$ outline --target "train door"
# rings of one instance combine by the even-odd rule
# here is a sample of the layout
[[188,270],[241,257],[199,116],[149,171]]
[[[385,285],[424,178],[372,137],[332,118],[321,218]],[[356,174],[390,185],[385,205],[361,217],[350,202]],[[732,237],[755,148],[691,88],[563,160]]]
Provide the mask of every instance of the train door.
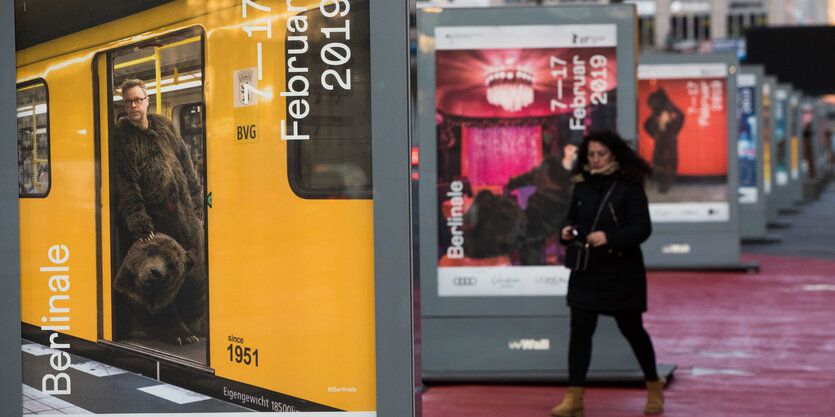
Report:
[[[204,36],[199,27],[100,53],[94,60],[95,83],[97,98],[99,219],[100,223],[101,275],[99,286],[99,337],[101,341],[162,359],[201,368],[208,366],[208,277],[206,229],[207,217],[205,175]],[[168,153],[151,150],[152,158],[138,158],[127,145],[128,108],[146,107],[149,120],[158,120],[154,126],[165,126],[167,122],[150,115],[161,115],[170,122],[177,135],[170,156],[157,157]],[[142,241],[135,223],[137,211],[142,221],[149,221],[157,233],[165,232],[180,243],[186,253],[185,263],[174,262],[166,256],[160,256],[161,267],[123,263],[131,247]],[[127,102],[119,88],[126,80],[139,80],[144,83],[143,96]],[[138,269],[135,289],[114,282],[122,269]],[[155,282],[149,283],[138,277],[144,273],[153,275]],[[174,277],[181,274],[188,277],[181,285]],[[166,170],[154,169],[164,160]],[[166,172],[176,178],[167,178],[159,172]],[[152,248],[147,253],[161,255]],[[185,193],[190,197],[185,200],[180,199]],[[184,142],[185,152],[178,151]],[[173,299],[165,294],[178,294]]]

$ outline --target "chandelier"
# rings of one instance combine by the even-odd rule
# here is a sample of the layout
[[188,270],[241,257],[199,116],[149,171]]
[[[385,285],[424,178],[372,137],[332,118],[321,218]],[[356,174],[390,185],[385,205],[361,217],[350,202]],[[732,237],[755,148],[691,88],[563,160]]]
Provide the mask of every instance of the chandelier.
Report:
[[485,76],[485,84],[487,88],[487,99],[488,103],[501,107],[508,112],[517,112],[534,102],[534,95],[533,86],[535,78],[532,72],[517,67],[513,68],[500,67],[489,69]]

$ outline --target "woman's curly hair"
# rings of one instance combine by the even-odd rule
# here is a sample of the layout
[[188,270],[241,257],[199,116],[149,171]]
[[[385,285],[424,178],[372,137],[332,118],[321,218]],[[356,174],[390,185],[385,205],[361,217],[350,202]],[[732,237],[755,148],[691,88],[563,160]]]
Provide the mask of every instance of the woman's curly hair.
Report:
[[619,169],[623,174],[625,178],[630,179],[642,184],[652,175],[652,167],[615,132],[606,130],[592,132],[585,136],[577,152],[577,160],[572,170],[572,175],[582,174],[588,164],[588,154],[589,142],[593,141],[603,144],[611,151],[619,165]]

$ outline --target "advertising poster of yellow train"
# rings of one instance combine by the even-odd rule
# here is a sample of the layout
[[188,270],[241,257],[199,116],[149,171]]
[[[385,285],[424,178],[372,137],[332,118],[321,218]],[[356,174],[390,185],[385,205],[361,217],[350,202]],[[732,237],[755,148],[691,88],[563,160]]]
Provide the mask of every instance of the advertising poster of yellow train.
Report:
[[[24,391],[72,402],[88,413],[317,412],[366,416],[376,415],[374,207],[372,203],[370,0],[177,0],[17,51],[17,124]],[[108,408],[95,393],[125,385],[142,392],[118,409]]]

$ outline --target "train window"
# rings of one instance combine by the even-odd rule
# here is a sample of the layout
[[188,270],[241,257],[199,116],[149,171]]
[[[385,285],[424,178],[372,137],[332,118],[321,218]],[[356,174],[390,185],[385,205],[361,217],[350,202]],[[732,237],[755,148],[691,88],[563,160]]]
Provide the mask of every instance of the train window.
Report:
[[[368,7],[368,2],[361,2],[355,7],[353,3],[349,38],[335,41],[333,36],[325,36],[325,30],[314,31],[308,40],[310,51],[322,50],[322,54],[297,54],[298,43],[290,42],[285,43],[285,53],[297,60],[296,68],[309,68],[309,95],[317,99],[309,104],[309,112],[303,120],[298,122],[298,134],[310,136],[307,140],[287,140],[288,176],[291,187],[297,195],[303,198],[372,198],[372,168],[371,141],[369,25],[367,12],[359,9]],[[311,27],[350,27],[338,16],[327,18],[318,13],[304,12]],[[286,118],[288,124],[292,123],[293,116],[288,105],[287,113],[281,118]],[[327,60],[322,59],[326,50],[330,53]]]
[[17,123],[19,197],[45,197],[49,192],[51,180],[49,134],[48,99],[47,85],[42,80],[17,86]]

